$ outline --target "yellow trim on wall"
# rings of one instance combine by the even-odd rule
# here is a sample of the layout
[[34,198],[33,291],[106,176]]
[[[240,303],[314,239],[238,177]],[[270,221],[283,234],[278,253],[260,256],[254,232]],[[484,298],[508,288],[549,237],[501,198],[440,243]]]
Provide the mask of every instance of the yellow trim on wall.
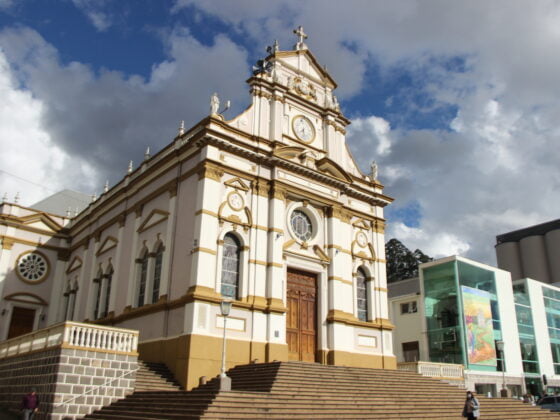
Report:
[[394,326],[389,320],[381,318],[366,322],[358,320],[353,314],[349,313],[340,310],[330,309],[327,318],[327,322],[332,323],[342,323],[348,325],[357,327],[374,329],[383,330],[390,330],[394,329]]

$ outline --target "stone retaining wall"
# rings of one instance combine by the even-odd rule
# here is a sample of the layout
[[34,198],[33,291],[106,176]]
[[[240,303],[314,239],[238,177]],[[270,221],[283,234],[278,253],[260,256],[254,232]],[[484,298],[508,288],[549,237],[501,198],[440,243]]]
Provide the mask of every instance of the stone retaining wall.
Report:
[[54,348],[13,357],[0,360],[0,404],[18,410],[23,396],[32,387],[36,388],[41,400],[40,414],[35,418],[60,420],[65,419],[75,419],[102,407],[133,392],[135,381],[135,371],[137,367],[137,356],[68,348]]
[[0,343],[0,406],[19,411],[23,396],[35,387],[40,399],[39,413],[34,419],[73,420],[81,417],[126,396],[134,391],[137,366],[137,331],[97,326],[72,322],[66,322],[33,333]]

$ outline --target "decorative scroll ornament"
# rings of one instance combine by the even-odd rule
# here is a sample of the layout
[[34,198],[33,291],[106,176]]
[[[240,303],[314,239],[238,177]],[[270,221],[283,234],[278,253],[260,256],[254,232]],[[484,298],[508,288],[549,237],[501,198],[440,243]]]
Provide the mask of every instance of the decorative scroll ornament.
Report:
[[309,100],[317,101],[317,93],[315,87],[309,82],[304,81],[301,77],[298,76],[294,77],[288,77],[288,89],[293,92]]

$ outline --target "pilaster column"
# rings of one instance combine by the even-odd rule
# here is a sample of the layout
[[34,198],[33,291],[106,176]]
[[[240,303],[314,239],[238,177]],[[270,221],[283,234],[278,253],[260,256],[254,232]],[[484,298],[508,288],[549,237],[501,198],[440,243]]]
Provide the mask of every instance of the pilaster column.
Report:
[[12,251],[13,241],[3,237],[0,249],[0,301],[2,300],[3,294],[3,290],[8,272],[9,272]]
[[351,248],[351,240],[349,228],[350,216],[346,214],[341,207],[333,207],[329,209],[327,222],[328,228],[328,243],[330,246],[328,252],[330,260],[328,271],[329,296],[328,301],[328,309],[342,311],[354,314],[353,281],[352,271],[353,266],[352,261],[352,257],[349,253],[351,249],[346,249],[345,247]]
[[138,230],[141,224],[142,208],[140,207],[136,209],[135,216],[133,236],[132,243],[132,251],[130,260],[128,268],[128,288],[126,302],[126,307],[131,307],[135,306],[136,302],[134,302],[136,294],[137,280],[137,267],[136,260],[138,257],[139,237]]
[[284,296],[285,273],[285,269],[283,261],[283,245],[285,241],[284,222],[286,209],[285,200],[285,191],[274,184],[270,194],[269,207],[268,256],[266,297],[274,299],[283,300]]
[[[87,288],[88,292],[84,295],[87,297],[86,308],[85,312],[81,318],[88,319],[93,319],[94,312],[96,299],[97,295],[93,280],[96,276],[97,272],[99,268],[97,265],[97,253],[101,244],[99,235],[96,235],[94,245],[89,247],[90,251],[91,259],[91,264],[89,276],[84,283],[87,284]],[[101,283],[99,283],[99,287],[101,287]]]
[[[285,267],[283,256],[283,246],[286,238],[284,230],[286,206],[285,201],[285,192],[279,185],[273,184],[268,201],[268,224],[269,228],[268,233],[266,291],[267,300],[271,306],[287,306],[284,299],[286,286]],[[266,341],[270,343],[279,344],[286,344],[286,327],[285,314],[280,313],[270,312],[268,315]]]
[[109,298],[109,306],[107,309],[107,313],[112,311],[114,312],[116,308],[115,308],[118,291],[118,283],[121,278],[126,278],[127,270],[122,266],[121,262],[122,256],[123,242],[126,220],[126,215],[122,215],[118,222],[119,226],[117,238],[118,240],[115,258],[113,265],[114,272],[113,274],[111,290],[111,294]]
[[199,180],[197,188],[196,203],[196,210],[194,220],[194,245],[192,251],[193,256],[192,260],[190,281],[186,288],[194,285],[199,286],[203,286],[215,289],[216,285],[216,270],[217,248],[218,224],[217,214],[221,198],[221,178],[223,174],[219,168],[210,162],[207,162],[199,173]]
[[55,264],[53,278],[51,293],[47,315],[47,326],[55,323],[59,320],[59,316],[63,314],[64,308],[61,308],[61,301],[63,297],[66,277],[65,272],[68,260],[66,256],[63,260],[60,255]]
[[270,106],[270,140],[275,141],[281,141],[282,137],[283,111],[283,96],[280,90],[274,90],[273,97]]
[[169,284],[171,272],[170,262],[174,251],[174,246],[173,235],[176,227],[177,201],[177,195],[178,187],[175,183],[174,187],[169,190],[169,205],[168,210],[169,214],[167,219],[166,234],[164,244],[164,252],[162,258],[162,266],[161,271],[159,295],[166,295],[170,298]]

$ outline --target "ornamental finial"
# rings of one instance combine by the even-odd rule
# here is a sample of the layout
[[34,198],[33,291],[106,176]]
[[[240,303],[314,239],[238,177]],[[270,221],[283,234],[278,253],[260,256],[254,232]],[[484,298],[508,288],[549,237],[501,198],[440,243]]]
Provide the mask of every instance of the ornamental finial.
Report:
[[302,26],[300,25],[298,28],[293,30],[293,33],[298,37],[298,41],[293,49],[298,50],[303,50],[308,48],[304,42],[304,39],[308,39],[308,36],[304,31]]
[[20,194],[21,193],[17,192],[14,198],[14,204],[18,204],[20,198]]
[[370,164],[370,177],[372,181],[376,181],[378,176],[378,166],[375,160]]
[[128,165],[127,172],[129,174],[131,174],[133,170],[133,162],[134,161],[130,160]]
[[107,180],[104,186],[104,193],[107,193],[109,190],[109,181]]
[[8,198],[8,194],[9,193],[5,192],[2,199],[2,202],[7,202]]
[[150,154],[150,147],[148,146],[146,150],[144,155],[144,159],[145,161],[150,159],[151,155]]
[[185,133],[185,129],[184,120],[182,120],[180,124],[178,132],[180,137],[182,135]]

